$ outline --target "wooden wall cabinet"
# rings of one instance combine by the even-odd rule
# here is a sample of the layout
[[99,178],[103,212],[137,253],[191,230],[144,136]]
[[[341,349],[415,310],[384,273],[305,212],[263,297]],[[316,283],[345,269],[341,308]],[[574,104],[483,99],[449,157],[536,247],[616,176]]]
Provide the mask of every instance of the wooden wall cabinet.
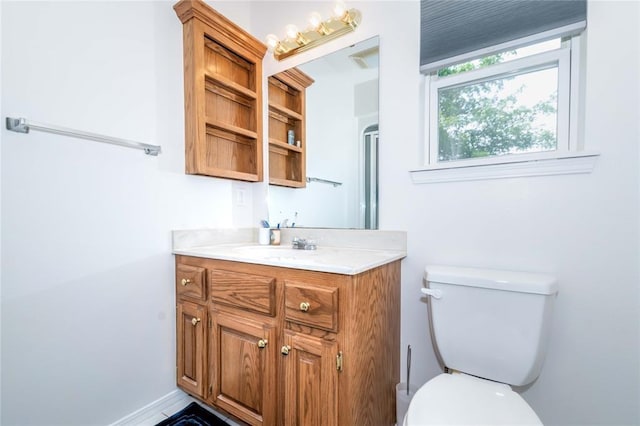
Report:
[[393,425],[395,421],[395,384],[399,382],[400,290],[400,260],[352,276],[176,255],[178,386],[195,397],[251,425],[305,425],[310,426]]
[[[306,110],[306,104],[305,97],[306,89],[315,81],[297,68],[291,68],[268,78],[269,118],[269,184],[291,187],[306,187],[306,126],[305,122]],[[294,132],[294,144],[289,143],[288,136],[289,130]],[[300,142],[300,147],[295,143]]]
[[185,103],[185,173],[252,181],[262,181],[262,60],[266,51],[266,46],[200,0],[182,0],[173,6],[183,25],[183,47]]

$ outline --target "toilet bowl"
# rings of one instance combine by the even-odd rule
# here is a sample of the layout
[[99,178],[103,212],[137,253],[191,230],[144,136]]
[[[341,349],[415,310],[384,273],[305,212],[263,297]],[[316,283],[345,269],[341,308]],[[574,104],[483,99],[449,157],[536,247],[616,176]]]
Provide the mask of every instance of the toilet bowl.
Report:
[[446,425],[542,425],[541,421],[534,411],[519,394],[513,391],[510,385],[523,386],[531,383],[537,378],[541,370],[550,328],[552,310],[558,289],[556,279],[548,275],[519,272],[431,265],[426,267],[425,276],[427,287],[422,289],[422,293],[428,296],[430,327],[436,352],[450,373],[440,374],[423,385],[413,397],[404,419],[398,419],[398,423],[407,426]]
[[403,426],[419,425],[423,426],[432,425],[542,425],[537,415],[518,393],[514,392],[508,385],[478,378],[460,373],[443,373],[430,380],[418,390],[412,400],[404,420]]

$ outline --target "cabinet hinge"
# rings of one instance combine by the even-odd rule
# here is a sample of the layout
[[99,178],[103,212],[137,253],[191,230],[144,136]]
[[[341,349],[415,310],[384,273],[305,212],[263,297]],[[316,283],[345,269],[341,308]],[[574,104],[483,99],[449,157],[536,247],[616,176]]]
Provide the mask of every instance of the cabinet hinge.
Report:
[[212,328],[212,320],[210,316],[208,319],[208,324],[209,328]]
[[209,387],[209,394],[210,396],[213,392],[213,389],[211,384]]
[[337,356],[336,357],[336,367],[337,371],[341,372],[343,369],[343,356],[342,351],[339,351]]

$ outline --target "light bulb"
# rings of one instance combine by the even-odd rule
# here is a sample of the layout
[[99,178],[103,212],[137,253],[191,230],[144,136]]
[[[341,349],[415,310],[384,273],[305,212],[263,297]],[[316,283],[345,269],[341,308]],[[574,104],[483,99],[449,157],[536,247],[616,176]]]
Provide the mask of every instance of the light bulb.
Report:
[[266,43],[270,51],[274,51],[279,43],[279,38],[274,34],[268,34],[266,37]]
[[309,17],[309,21],[311,28],[311,29],[316,30],[319,28],[322,23],[322,19],[321,15],[317,12],[312,12]]
[[347,10],[346,6],[345,6],[344,2],[338,0],[334,6],[333,11],[334,17],[338,19],[342,19],[344,16]]
[[292,40],[296,40],[296,39],[298,35],[298,27],[292,24],[290,24],[285,27],[285,31],[288,38],[288,39]]

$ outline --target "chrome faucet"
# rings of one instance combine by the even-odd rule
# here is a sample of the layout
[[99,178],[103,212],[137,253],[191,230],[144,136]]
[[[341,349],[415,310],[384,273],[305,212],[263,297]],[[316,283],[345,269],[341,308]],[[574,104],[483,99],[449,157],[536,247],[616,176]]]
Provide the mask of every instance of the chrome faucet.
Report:
[[296,237],[293,237],[292,242],[292,248],[294,249],[305,250],[316,250],[317,248],[316,241],[314,240],[309,239],[309,240]]

